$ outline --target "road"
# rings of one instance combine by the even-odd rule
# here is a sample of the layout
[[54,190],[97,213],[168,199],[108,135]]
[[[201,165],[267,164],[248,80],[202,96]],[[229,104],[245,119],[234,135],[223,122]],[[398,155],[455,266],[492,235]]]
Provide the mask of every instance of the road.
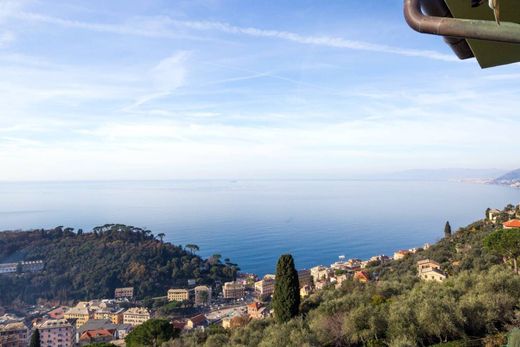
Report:
[[244,302],[237,305],[236,304],[232,306],[224,307],[220,309],[212,311],[205,315],[210,322],[218,322],[227,317],[231,317],[236,314],[247,314],[247,303]]

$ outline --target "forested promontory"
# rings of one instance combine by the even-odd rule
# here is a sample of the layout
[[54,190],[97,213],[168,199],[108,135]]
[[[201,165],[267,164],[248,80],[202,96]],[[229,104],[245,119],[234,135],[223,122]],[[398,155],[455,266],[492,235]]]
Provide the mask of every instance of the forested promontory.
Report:
[[232,280],[238,268],[233,263],[222,264],[217,256],[206,260],[194,254],[198,248],[195,244],[184,247],[163,241],[164,234],[153,235],[151,231],[135,227],[116,224],[108,224],[101,227],[94,228],[91,232],[75,231],[71,228],[58,227],[50,230],[12,231],[0,232],[0,263],[40,260],[44,261],[44,270],[37,272],[28,272],[0,275],[0,304],[9,304],[19,300],[30,303],[40,298],[65,300],[74,299],[111,298],[116,287],[134,287],[135,295],[140,298],[148,296],[164,296],[167,290],[173,286],[186,286],[188,279],[195,279],[197,283],[211,284],[216,280]]

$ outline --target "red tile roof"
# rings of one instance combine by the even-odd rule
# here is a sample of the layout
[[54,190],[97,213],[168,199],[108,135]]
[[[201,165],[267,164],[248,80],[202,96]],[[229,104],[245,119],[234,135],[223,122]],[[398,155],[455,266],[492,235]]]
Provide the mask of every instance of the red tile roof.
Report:
[[48,313],[49,317],[53,318],[54,319],[61,319],[65,316],[64,315],[66,308],[62,306],[53,310]]
[[205,315],[204,314],[200,314],[190,318],[189,320],[191,320],[194,326],[200,325],[200,324],[204,323],[207,319]]
[[368,281],[370,280],[369,276],[366,272],[362,271],[357,271],[354,276],[355,279]]
[[111,330],[104,329],[100,329],[98,330],[92,330],[86,331],[81,335],[80,340],[89,340],[93,338],[106,337],[113,337],[114,335],[114,331],[116,330],[109,329]]
[[520,220],[516,219],[515,219],[508,221],[504,223],[503,222],[503,227],[506,228],[520,228]]
[[254,302],[248,305],[248,309],[253,310],[257,310],[261,308],[262,304],[259,302]]
[[173,323],[172,324],[174,328],[181,330],[183,330],[186,324],[186,322],[184,321],[175,320],[171,322]]

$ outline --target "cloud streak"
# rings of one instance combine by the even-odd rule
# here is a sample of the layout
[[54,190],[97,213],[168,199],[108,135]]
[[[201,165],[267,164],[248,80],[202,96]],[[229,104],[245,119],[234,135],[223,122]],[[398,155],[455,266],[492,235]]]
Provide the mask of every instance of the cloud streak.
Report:
[[444,61],[458,61],[458,59],[452,55],[443,54],[432,50],[425,50],[409,49],[360,41],[344,39],[340,37],[326,36],[305,36],[293,32],[273,30],[266,30],[249,27],[245,28],[231,25],[227,23],[218,22],[196,21],[180,21],[172,20],[173,25],[199,30],[214,30],[232,34],[242,34],[255,37],[275,38],[302,44],[365,51],[394,54],[413,57],[420,57]]
[[241,27],[222,22],[208,21],[184,21],[171,19],[163,16],[152,18],[144,21],[128,24],[116,24],[96,23],[72,20],[27,12],[18,12],[10,15],[19,19],[94,31],[125,35],[175,39],[180,38],[203,39],[198,37],[180,35],[177,31],[170,28],[172,26],[201,31],[216,31],[231,34],[238,34],[261,38],[271,38],[283,40],[305,45],[309,45],[343,49],[391,54],[410,57],[417,57],[449,62],[455,62],[459,61],[455,56],[430,50],[411,49],[342,38],[333,36],[309,36],[287,31],[268,30],[251,27]]

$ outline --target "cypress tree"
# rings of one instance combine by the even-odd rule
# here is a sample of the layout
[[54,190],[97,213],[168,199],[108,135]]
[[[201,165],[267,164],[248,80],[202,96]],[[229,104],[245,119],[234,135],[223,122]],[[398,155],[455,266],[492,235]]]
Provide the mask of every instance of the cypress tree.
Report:
[[450,221],[447,221],[445,227],[444,231],[445,237],[446,238],[450,238],[452,234],[452,231],[451,226],[449,222]]
[[32,335],[31,338],[30,342],[29,347],[40,347],[40,338],[39,329],[36,329]]
[[277,264],[275,290],[273,296],[273,301],[272,305],[274,310],[275,318],[279,323],[287,322],[288,321],[299,313],[300,298],[298,274],[296,270],[293,258],[291,254],[285,254],[280,257]]

